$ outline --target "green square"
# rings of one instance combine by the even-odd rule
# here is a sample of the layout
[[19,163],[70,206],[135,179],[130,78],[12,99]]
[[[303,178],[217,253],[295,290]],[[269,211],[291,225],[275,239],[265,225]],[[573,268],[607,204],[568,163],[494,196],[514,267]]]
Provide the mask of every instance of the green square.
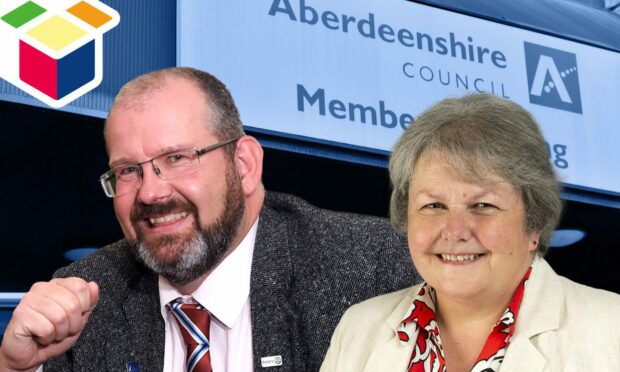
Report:
[[15,28],[18,28],[28,22],[42,14],[46,12],[46,10],[37,4],[31,1],[27,2],[1,17],[1,19],[7,23]]

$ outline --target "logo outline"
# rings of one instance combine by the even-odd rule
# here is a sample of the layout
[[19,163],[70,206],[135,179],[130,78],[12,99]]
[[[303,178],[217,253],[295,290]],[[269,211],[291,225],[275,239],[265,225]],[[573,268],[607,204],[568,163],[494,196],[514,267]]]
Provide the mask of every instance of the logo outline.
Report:
[[[99,86],[103,80],[103,34],[116,27],[120,22],[119,12],[98,0],[3,0],[0,10],[0,39],[0,49],[7,51],[7,57],[0,60],[0,77],[17,88],[49,106],[55,108],[63,107]],[[12,24],[7,21],[8,15],[29,4],[37,5],[45,11],[23,22],[19,21]],[[63,24],[67,30],[72,27],[82,32],[63,36]],[[77,72],[71,68],[84,62]],[[24,60],[24,56],[38,59]],[[47,70],[38,67],[47,66]],[[32,54],[27,54],[26,49]]]

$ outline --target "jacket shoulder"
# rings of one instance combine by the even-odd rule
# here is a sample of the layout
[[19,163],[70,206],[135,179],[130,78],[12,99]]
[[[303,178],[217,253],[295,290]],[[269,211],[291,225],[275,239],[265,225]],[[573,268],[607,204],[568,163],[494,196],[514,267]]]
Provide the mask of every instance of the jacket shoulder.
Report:
[[303,277],[324,278],[332,282],[339,281],[335,284],[324,283],[328,288],[341,284],[368,288],[375,286],[378,292],[365,294],[362,299],[403,288],[419,281],[411,260],[405,237],[393,229],[386,218],[333,211],[319,208],[295,196],[269,192],[260,218],[257,239],[261,237],[273,243],[276,238],[279,245],[285,240],[286,252],[295,271]]
[[276,218],[297,229],[299,234],[314,235],[334,235],[346,236],[354,241],[383,241],[387,244],[406,244],[404,235],[393,229],[386,218],[382,217],[364,215],[353,213],[335,211],[319,208],[296,196],[268,191],[261,216]]
[[[350,307],[343,316],[341,322],[343,326],[350,324],[358,331],[367,327],[360,327],[361,324],[369,324],[386,321],[391,314],[402,312],[403,320],[405,316],[405,312],[422,285],[420,284],[414,286],[374,297],[373,297]],[[398,323],[392,326],[397,327]]]
[[127,243],[122,240],[99,249],[93,253],[82,258],[56,271],[53,277],[64,277],[75,276],[80,277],[86,280],[102,280],[118,278],[118,274],[130,273],[140,266]]
[[565,277],[559,276],[561,284],[566,294],[566,309],[574,314],[569,314],[569,316],[582,317],[587,320],[592,315],[601,325],[606,327],[610,325],[615,324],[613,328],[616,334],[620,335],[620,319],[617,314],[620,314],[620,295],[615,293],[604,290],[591,287],[577,283]]
[[71,277],[79,277],[87,281],[93,281],[98,284],[100,291],[100,306],[108,302],[115,303],[123,300],[127,292],[140,282],[145,280],[156,289],[157,281],[157,276],[140,263],[124,239],[99,249],[95,252],[76,261],[54,272],[54,278]]
[[580,284],[556,274],[555,286],[551,289],[562,294],[563,300],[558,304],[548,304],[537,310],[543,313],[557,309],[559,315],[556,329],[551,332],[545,332],[535,337],[534,341],[540,353],[545,356],[549,365],[559,370],[573,371],[592,370],[620,370],[620,357],[618,353],[620,346],[620,295]]

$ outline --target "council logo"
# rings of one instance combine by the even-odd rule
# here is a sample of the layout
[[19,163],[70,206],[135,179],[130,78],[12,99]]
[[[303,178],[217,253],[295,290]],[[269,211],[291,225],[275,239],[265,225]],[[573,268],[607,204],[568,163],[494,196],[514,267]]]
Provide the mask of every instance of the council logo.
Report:
[[582,114],[582,110],[577,62],[575,54],[527,42],[524,42],[524,46],[529,92],[529,99],[530,103]]
[[2,53],[0,60],[0,77],[53,108],[62,107],[95,88],[101,83],[103,76],[103,34],[119,24],[120,16],[115,10],[97,0],[0,0],[0,49]]

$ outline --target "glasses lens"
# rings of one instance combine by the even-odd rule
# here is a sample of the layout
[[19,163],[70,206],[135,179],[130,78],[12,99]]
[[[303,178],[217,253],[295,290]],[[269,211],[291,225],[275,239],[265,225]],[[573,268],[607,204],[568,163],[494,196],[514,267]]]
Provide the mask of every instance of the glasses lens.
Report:
[[103,174],[100,178],[100,182],[107,197],[115,197],[131,191],[135,189],[139,186],[140,180],[139,170],[140,166],[138,165],[133,165],[129,166],[118,167]]
[[116,195],[115,190],[116,177],[112,174],[106,173],[100,177],[100,182],[105,194],[109,197],[113,197]]
[[198,157],[195,149],[183,149],[161,155],[153,160],[154,166],[159,169],[162,179],[173,179],[183,177],[193,173],[199,168],[197,167],[198,161]]

